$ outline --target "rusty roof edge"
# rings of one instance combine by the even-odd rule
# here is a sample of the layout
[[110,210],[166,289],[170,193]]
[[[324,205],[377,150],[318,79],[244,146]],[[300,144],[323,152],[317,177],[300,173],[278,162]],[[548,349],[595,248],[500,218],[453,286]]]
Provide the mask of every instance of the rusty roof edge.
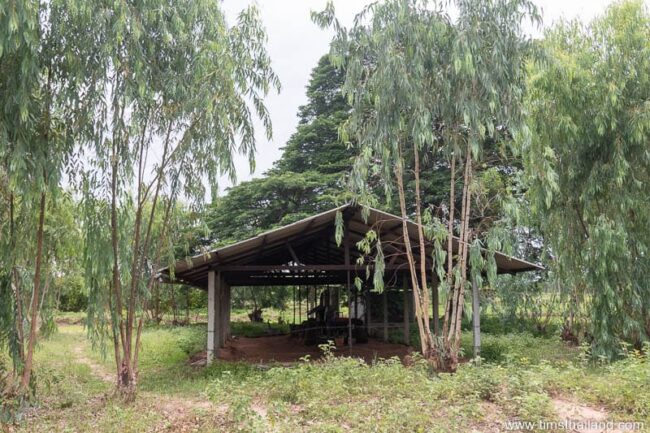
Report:
[[[338,212],[350,207],[365,207],[371,212],[381,215],[388,218],[401,220],[402,217],[368,206],[361,205],[348,202],[340,206],[283,226],[268,230],[252,237],[227,245],[212,249],[212,250],[182,259],[176,261],[176,264],[183,262],[190,264],[183,270],[190,270],[195,266],[194,261],[200,259],[204,260],[199,264],[204,264],[212,258],[212,255],[218,255],[220,251],[251,242],[257,239],[262,239],[270,234],[276,233],[321,217]],[[529,270],[545,270],[543,266],[512,256],[497,251],[494,254],[510,261],[519,262],[525,266],[515,269],[520,271]],[[158,270],[158,274],[168,274],[170,266],[166,266]],[[407,224],[417,227],[417,223],[407,218]],[[456,236],[452,236],[457,241],[461,240]]]
[[[252,237],[245,239],[223,246],[215,248],[206,252],[175,261],[177,263],[189,260],[191,264],[196,259],[208,257],[213,254],[217,254],[224,249],[251,242],[256,239],[261,239],[270,234],[284,230],[288,228],[302,224],[310,220],[313,220],[331,213],[335,213],[343,210],[351,206],[350,202],[340,206],[308,217],[283,226],[268,230]],[[158,273],[162,273],[169,269],[169,265],[158,270]],[[187,268],[188,269],[192,269],[193,264]]]
[[[543,266],[527,261],[527,260],[508,255],[498,251],[495,251],[495,255],[500,256],[510,261],[516,261],[521,263],[527,266],[519,269],[542,270],[546,270]],[[366,206],[370,211],[375,213],[380,214],[393,219],[397,219],[401,220],[403,217],[396,215],[368,206]],[[408,217],[406,223],[417,228],[417,223]],[[457,241],[461,240],[456,236],[451,237]],[[481,249],[486,250],[485,247]]]

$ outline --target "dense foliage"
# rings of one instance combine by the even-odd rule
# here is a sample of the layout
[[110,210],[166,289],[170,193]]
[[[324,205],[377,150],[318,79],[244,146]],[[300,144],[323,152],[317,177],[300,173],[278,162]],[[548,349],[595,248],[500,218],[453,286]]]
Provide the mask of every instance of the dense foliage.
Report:
[[[344,29],[336,19],[332,3],[322,13],[312,15],[317,23],[333,27],[337,34],[333,44],[333,54],[338,63],[345,66],[346,80],[343,91],[352,103],[351,117],[344,130],[360,147],[349,184],[362,204],[375,204],[377,200],[372,181],[379,176],[386,201],[397,195],[400,212],[405,222],[411,215],[419,225],[417,245],[412,245],[404,222],[403,241],[408,261],[422,353],[440,368],[454,370],[458,363],[461,325],[466,290],[472,284],[481,285],[483,272],[494,282],[496,268],[493,256],[484,257],[481,246],[493,251],[499,246],[496,242],[484,243],[471,224],[473,203],[478,191],[474,166],[482,163],[488,143],[507,142],[522,123],[521,105],[526,83],[525,64],[532,54],[531,45],[522,28],[524,21],[538,22],[539,17],[533,4],[527,1],[457,1],[458,17],[452,19],[441,4],[411,0],[396,0],[370,4],[357,17],[351,30]],[[421,179],[429,173],[422,160],[434,165],[447,165],[450,169],[450,195],[445,219],[434,217],[427,211]],[[427,270],[435,269],[446,303],[442,331],[432,334],[429,322],[429,292]],[[435,241],[436,252],[432,264],[421,252],[425,250],[425,242]],[[456,214],[455,189],[457,178],[462,180],[461,202]],[[414,188],[407,194],[406,172],[413,172]],[[380,238],[375,246],[379,263],[384,260]],[[458,236],[458,248],[454,252],[452,236]],[[383,266],[376,266],[375,272],[381,274]],[[427,232],[421,227],[429,221]]]
[[[263,100],[268,91],[280,88],[264,46],[266,37],[255,7],[240,12],[235,25],[228,25],[219,4],[211,1],[147,2],[60,1],[0,2],[0,54],[2,122],[0,126],[0,181],[2,220],[0,292],[3,306],[0,323],[0,343],[10,348],[14,361],[14,375],[20,374],[23,392],[30,383],[32,360],[41,312],[51,310],[45,300],[53,276],[61,276],[55,266],[67,266],[62,254],[67,253],[67,264],[78,271],[83,262],[87,290],[89,337],[101,344],[108,335],[114,346],[118,386],[132,394],[137,380],[138,341],[147,304],[159,265],[175,257],[171,238],[179,222],[176,204],[179,197],[195,208],[200,206],[209,190],[216,191],[216,180],[224,173],[234,179],[233,154],[239,151],[253,161],[255,149],[253,118],[258,116],[270,139],[271,125]],[[75,187],[80,202],[73,204],[84,236],[83,249],[77,242],[75,255],[64,245],[76,238],[63,232],[66,227],[49,216],[54,208],[70,205],[59,196],[65,173],[68,186]]]
[[66,0],[45,2],[30,0],[18,2],[0,2],[0,305],[0,348],[8,347],[13,363],[13,381],[20,377],[20,393],[25,394],[31,382],[32,360],[40,323],[49,323],[47,312],[49,286],[59,267],[66,265],[75,237],[75,228],[71,217],[70,200],[61,191],[62,179],[76,167],[76,145],[92,130],[92,106],[101,98],[97,85],[104,77],[99,70],[94,48],[96,35],[89,30],[93,24],[93,7],[85,2]]
[[537,218],[542,231],[552,250],[553,264],[573,302],[582,301],[588,305],[594,355],[610,358],[618,354],[622,340],[640,346],[650,338],[650,285],[647,277],[650,270],[650,205],[648,190],[650,178],[650,11],[638,1],[610,6],[605,15],[586,26],[576,23],[563,23],[547,33],[544,42],[549,57],[547,62],[532,69],[530,73],[531,90],[528,99],[530,132],[523,138],[523,156],[530,189],[527,194],[529,209]]
[[107,78],[100,83],[107,99],[95,107],[94,125],[96,133],[85,144],[86,165],[81,184],[86,241],[84,255],[85,273],[91,296],[88,322],[92,338],[101,341],[107,335],[114,346],[118,388],[126,394],[133,394],[137,383],[139,340],[157,269],[174,258],[173,237],[180,222],[176,213],[178,198],[197,209],[203,202],[207,193],[217,189],[216,181],[223,173],[235,178],[233,159],[235,153],[242,153],[253,163],[255,148],[254,117],[260,118],[268,138],[272,136],[270,121],[263,99],[273,89],[279,89],[279,83],[272,69],[265,47],[266,34],[254,6],[242,11],[233,26],[227,23],[220,4],[210,1],[156,1],[140,7],[127,3],[109,5],[97,4],[95,13],[103,18],[95,22],[94,33],[100,36],[101,69]]

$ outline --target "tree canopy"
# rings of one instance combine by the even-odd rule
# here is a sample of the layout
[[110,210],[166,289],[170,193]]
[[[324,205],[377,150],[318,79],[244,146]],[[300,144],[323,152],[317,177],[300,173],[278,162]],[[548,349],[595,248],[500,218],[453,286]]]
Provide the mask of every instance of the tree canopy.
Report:
[[522,139],[522,148],[529,189],[530,210],[536,215],[546,240],[550,243],[554,264],[568,288],[577,288],[581,298],[590,305],[594,356],[610,358],[618,354],[622,340],[640,346],[650,336],[650,287],[646,276],[650,270],[650,210],[648,198],[650,175],[650,15],[642,2],[628,2],[611,6],[603,16],[584,26],[577,22],[560,24],[545,35],[544,44],[548,54],[548,61],[530,69],[530,93],[527,100],[530,131]]
[[87,137],[92,128],[92,108],[102,96],[98,84],[104,78],[95,52],[96,34],[89,29],[94,25],[92,4],[71,0],[59,0],[44,2],[29,0],[0,4],[0,235],[0,303],[11,308],[3,309],[0,319],[0,347],[8,343],[14,366],[12,375],[20,377],[20,394],[25,395],[31,383],[32,362],[38,331],[39,320],[46,319],[42,314],[54,265],[63,253],[66,240],[51,232],[56,228],[48,218],[66,201],[60,197],[63,178],[74,170],[79,142]]
[[333,207],[346,200],[345,179],[351,167],[354,150],[339,139],[339,127],[347,119],[350,108],[340,92],[344,77],[343,72],[333,66],[327,56],[323,56],[313,70],[307,89],[307,104],[299,108],[297,129],[284,148],[282,156],[263,177],[242,183],[229,189],[226,195],[213,203],[206,217],[210,234],[202,240],[204,244],[222,244],[248,237],[273,227],[287,224]]
[[[332,50],[336,63],[345,67],[346,79],[343,89],[352,106],[351,116],[344,130],[358,144],[359,152],[351,176],[351,187],[362,204],[375,204],[377,200],[372,180],[379,176],[385,199],[391,201],[396,191],[402,217],[406,220],[412,213],[420,228],[418,245],[412,247],[405,227],[404,243],[409,262],[415,309],[423,355],[442,369],[456,369],[466,286],[471,282],[480,285],[484,269],[491,278],[496,275],[494,258],[489,255],[484,258],[480,248],[483,244],[470,225],[472,203],[477,187],[474,179],[475,167],[485,156],[488,141],[507,141],[522,124],[522,97],[525,91],[526,75],[525,65],[533,52],[530,40],[523,33],[523,21],[539,22],[539,16],[534,5],[527,1],[455,1],[459,17],[452,19],[442,4],[412,0],[393,0],[369,5],[357,16],[351,29],[344,29],[336,19],[332,3],[321,13],[312,16],[322,26],[332,26],[337,33]],[[426,213],[421,179],[437,164],[450,166],[450,198],[446,222]],[[424,251],[427,240],[435,240],[434,267],[447,300],[441,338],[434,338],[429,327],[429,300],[426,257],[414,255],[413,250]],[[455,217],[456,171],[463,184],[458,228]],[[414,188],[410,191],[414,200],[407,206],[406,172],[412,172]],[[377,258],[382,261],[381,239],[376,239]],[[453,251],[452,238],[457,232],[459,239],[458,251]],[[422,226],[428,220],[432,223],[426,234]],[[488,242],[487,247],[493,251],[497,245]],[[375,272],[381,272],[382,266],[377,266]]]

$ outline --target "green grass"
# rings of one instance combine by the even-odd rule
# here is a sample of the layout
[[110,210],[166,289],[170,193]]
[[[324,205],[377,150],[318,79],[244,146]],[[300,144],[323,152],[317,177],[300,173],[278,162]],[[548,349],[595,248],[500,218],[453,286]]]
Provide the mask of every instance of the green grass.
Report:
[[[578,348],[569,346],[560,340],[558,336],[554,335],[548,337],[538,336],[528,332],[514,332],[506,333],[498,332],[494,334],[488,333],[482,333],[481,340],[481,356],[485,361],[493,363],[520,363],[525,364],[530,363],[534,364],[543,361],[570,361],[575,360],[579,353]],[[469,359],[473,357],[473,344],[471,332],[465,331],[461,338],[461,356]],[[418,332],[416,324],[411,324],[409,340],[412,347],[419,350],[420,344]],[[403,330],[397,329],[389,332],[389,342],[400,343],[404,342]]]
[[289,325],[285,323],[280,324],[276,323],[263,323],[241,322],[231,322],[231,330],[234,335],[246,337],[258,337],[267,335],[288,334],[289,332]]
[[[291,308],[283,310],[272,308],[263,308],[262,318],[264,322],[278,323],[280,321],[287,323],[293,322],[293,309]],[[233,308],[231,311],[231,320],[234,322],[249,322],[248,314],[251,312],[251,308]],[[302,318],[305,319],[306,303],[303,302],[302,311]],[[298,311],[296,309],[296,315],[298,315]],[[298,320],[298,316],[296,316],[296,321]]]
[[146,429],[152,420],[150,414],[139,412],[137,406],[124,405],[118,400],[114,400],[108,397],[112,389],[111,385],[95,375],[88,364],[77,360],[92,355],[81,326],[62,325],[59,331],[40,344],[35,356],[37,391],[37,405],[28,415],[28,420],[18,425],[18,431],[33,432],[81,432],[88,431],[107,432],[136,431]]
[[[138,432],[142,431],[297,432],[413,432],[498,431],[503,421],[511,419],[527,420],[554,419],[553,398],[558,395],[606,408],[614,419],[643,421],[650,427],[650,363],[645,355],[637,352],[614,364],[598,366],[584,363],[579,349],[566,346],[555,337],[542,337],[529,334],[484,334],[483,340],[484,363],[479,367],[466,363],[454,374],[436,374],[421,360],[415,359],[413,366],[405,367],[396,359],[383,360],[370,365],[356,359],[327,357],[323,362],[303,362],[291,367],[276,366],[265,370],[243,363],[218,362],[208,368],[190,367],[189,356],[205,348],[205,325],[177,327],[161,326],[145,328],[142,339],[138,400],[128,405],[111,395],[112,385],[97,376],[98,368],[110,375],[115,369],[110,355],[105,359],[91,350],[81,325],[64,325],[55,335],[40,343],[36,357],[37,393],[39,404],[16,431],[23,432]],[[252,334],[263,332],[267,324],[233,324],[233,331]],[[466,351],[471,350],[471,335],[465,334],[462,345]]]
[[86,314],[84,310],[84,312],[56,312],[56,321],[61,324],[83,324],[86,318]]

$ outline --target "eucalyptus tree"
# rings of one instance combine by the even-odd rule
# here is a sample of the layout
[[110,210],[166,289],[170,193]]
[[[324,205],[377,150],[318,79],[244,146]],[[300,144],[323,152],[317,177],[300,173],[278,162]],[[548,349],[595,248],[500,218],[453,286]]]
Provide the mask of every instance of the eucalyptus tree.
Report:
[[611,6],[603,15],[587,25],[575,22],[561,24],[547,32],[544,42],[551,59],[531,71],[531,90],[528,100],[530,132],[520,138],[528,181],[528,199],[554,255],[554,263],[568,291],[579,295],[589,306],[591,317],[592,352],[595,357],[612,358],[618,354],[621,342],[630,342],[640,347],[650,337],[650,287],[647,276],[650,271],[650,208],[648,190],[650,172],[650,12],[641,2],[627,2]]
[[[351,29],[344,29],[335,18],[332,4],[313,18],[322,26],[332,26],[336,32],[332,53],[336,62],[346,68],[346,80],[343,90],[353,108],[351,116],[342,132],[359,144],[359,155],[354,166],[351,183],[361,203],[373,203],[377,200],[368,188],[368,178],[377,174],[382,178],[385,196],[388,200],[396,189],[401,214],[404,219],[404,240],[413,291],[415,312],[423,355],[441,369],[455,369],[458,361],[465,288],[471,280],[479,285],[484,268],[490,277],[495,277],[496,268],[492,254],[484,258],[479,247],[483,244],[469,225],[473,194],[475,165],[481,161],[486,140],[507,143],[513,130],[518,129],[522,122],[520,102],[525,86],[525,63],[531,51],[530,41],[523,34],[522,25],[525,20],[540,21],[533,3],[523,0],[460,0],[453,3],[459,12],[456,19],[450,18],[442,3],[413,0],[390,0],[372,4],[358,14]],[[450,192],[446,222],[422,210],[422,164],[431,160],[450,167]],[[424,257],[413,255],[413,249],[423,251],[428,240],[435,242],[434,268],[447,299],[442,334],[438,337],[431,332],[428,318],[429,302],[426,261]],[[408,210],[404,180],[407,167],[413,172],[415,210],[412,216]],[[419,225],[418,245],[412,246],[406,230],[406,219],[411,215]],[[462,179],[461,209],[455,209],[457,175]],[[381,238],[374,243],[378,260],[382,261]],[[458,251],[453,252],[452,237],[455,233],[459,235]],[[488,246],[492,251],[497,245],[492,241]],[[381,273],[382,266],[377,266],[375,271]],[[375,278],[375,282],[381,284],[382,278]],[[362,247],[369,248],[367,241]]]
[[[107,99],[96,108],[96,135],[87,152],[88,166],[81,186],[84,193],[86,244],[85,259],[87,280],[90,288],[89,329],[94,340],[100,342],[105,334],[111,337],[114,350],[118,389],[127,397],[134,396],[137,382],[139,342],[146,308],[158,266],[173,259],[173,248],[169,248],[173,226],[169,223],[178,199],[195,209],[200,206],[208,192],[216,193],[216,182],[221,175],[236,176],[232,157],[238,152],[248,157],[252,166],[255,153],[254,116],[261,118],[267,137],[271,137],[270,119],[262,99],[273,88],[279,89],[279,83],[270,66],[270,60],[264,46],[266,37],[256,9],[252,7],[240,12],[235,25],[228,25],[219,3],[209,0],[171,2],[157,0],[146,3],[111,2],[96,10],[96,31],[102,41],[97,51],[103,56],[106,79],[103,89]],[[161,230],[153,230],[157,223]]]
[[0,303],[11,308],[4,309],[0,323],[0,343],[8,342],[14,365],[13,374],[20,377],[20,394],[26,393],[32,377],[32,360],[49,279],[52,257],[49,253],[61,246],[47,236],[47,218],[58,199],[63,175],[73,160],[76,140],[86,134],[91,123],[89,108],[99,96],[94,84],[103,77],[97,75],[97,58],[94,54],[93,13],[93,2],[70,0],[35,1],[27,0],[18,2],[0,2],[0,183],[2,211],[0,246]]

